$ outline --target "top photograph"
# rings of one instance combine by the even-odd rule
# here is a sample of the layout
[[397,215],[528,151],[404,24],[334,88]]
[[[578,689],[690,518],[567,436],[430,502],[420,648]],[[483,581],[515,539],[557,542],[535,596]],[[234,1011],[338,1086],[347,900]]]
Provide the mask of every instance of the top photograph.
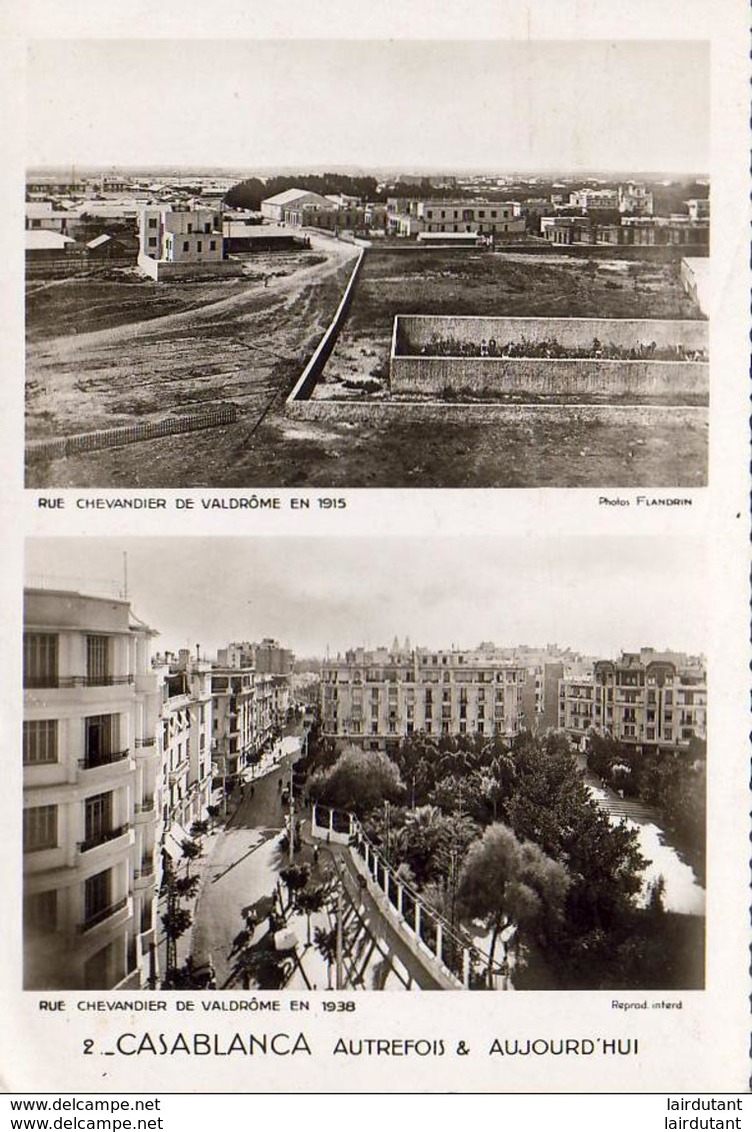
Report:
[[707,485],[709,404],[710,228],[710,49],[699,41],[159,40],[35,40],[28,48],[25,222],[26,488],[695,488]]

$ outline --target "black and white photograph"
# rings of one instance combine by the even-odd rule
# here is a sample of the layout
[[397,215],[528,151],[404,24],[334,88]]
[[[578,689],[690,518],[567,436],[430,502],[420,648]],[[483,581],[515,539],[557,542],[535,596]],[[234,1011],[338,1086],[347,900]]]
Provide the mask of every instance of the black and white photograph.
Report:
[[26,388],[26,483],[28,487],[344,487],[359,488],[702,487],[707,481],[710,281],[710,44],[704,41],[158,40],[31,41],[28,52],[25,232]]
[[[1,359],[0,739],[6,756],[0,806],[4,948],[0,971],[0,1108],[17,1132],[200,1132],[215,1123],[297,1121],[313,1132],[356,1121],[361,1132],[463,1123],[684,1132],[749,1083],[749,17],[741,1],[467,0],[451,6],[416,0],[121,4],[27,0],[2,20]],[[730,1098],[716,1127],[744,1127]]]
[[[703,989],[704,969],[706,737],[705,582],[689,543],[668,540],[657,562],[649,539],[623,547],[622,617],[613,618],[612,540],[558,540],[555,558],[547,540],[324,540],[180,539],[103,539],[29,540],[24,612],[24,986],[39,990],[509,991]],[[570,600],[563,609],[550,588],[553,575]],[[158,569],[169,558],[182,561],[178,577]]]

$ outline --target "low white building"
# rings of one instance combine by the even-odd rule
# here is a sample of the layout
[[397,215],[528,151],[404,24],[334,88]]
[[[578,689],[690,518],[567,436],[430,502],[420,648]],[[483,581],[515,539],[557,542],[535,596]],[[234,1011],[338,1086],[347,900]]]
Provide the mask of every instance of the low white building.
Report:
[[144,208],[140,216],[138,266],[155,280],[194,274],[198,271],[208,274],[221,274],[226,266],[231,269],[236,265],[224,263],[224,247],[221,212],[211,209],[181,209],[162,206]]

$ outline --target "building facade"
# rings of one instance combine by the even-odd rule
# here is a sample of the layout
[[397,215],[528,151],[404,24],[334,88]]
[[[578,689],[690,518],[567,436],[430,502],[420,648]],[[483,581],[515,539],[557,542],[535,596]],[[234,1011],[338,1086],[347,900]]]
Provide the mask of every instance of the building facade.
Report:
[[24,982],[28,989],[107,989],[134,978],[136,985],[145,978],[155,942],[156,886],[159,838],[158,792],[160,781],[160,754],[155,738],[160,703],[159,680],[149,666],[149,645],[153,632],[133,617],[128,601],[87,596],[69,591],[27,589],[25,593],[23,670],[24,695],[23,774]]
[[361,648],[348,651],[345,656],[323,662],[321,674],[321,708],[324,733],[375,751],[419,732],[431,736],[473,734],[512,737],[524,728],[523,691],[527,676],[525,668],[505,660],[492,651],[476,651],[412,649],[408,647],[368,651]]
[[143,208],[140,214],[138,266],[147,274],[156,280],[194,272],[200,269],[208,274],[229,272],[235,265],[225,262],[221,212],[216,209],[155,206]]
[[156,739],[160,758],[161,778],[158,805],[162,820],[163,844],[167,852],[176,855],[181,839],[189,833],[192,822],[203,820],[211,800],[213,709],[210,663],[190,656],[187,649],[180,652],[166,664],[156,663],[155,668],[159,676],[161,703]]
[[387,226],[390,231],[401,236],[415,236],[421,233],[469,233],[504,238],[524,234],[526,225],[524,216],[519,215],[519,208],[512,202],[495,202],[462,199],[454,200],[436,200],[390,198],[387,202]]
[[707,687],[704,669],[698,660],[644,650],[640,653],[624,653],[618,661],[597,660],[590,676],[562,679],[559,683],[559,726],[574,740],[582,742],[591,730],[611,736],[617,741],[644,749],[679,749],[688,747],[692,739],[705,740],[707,732]]

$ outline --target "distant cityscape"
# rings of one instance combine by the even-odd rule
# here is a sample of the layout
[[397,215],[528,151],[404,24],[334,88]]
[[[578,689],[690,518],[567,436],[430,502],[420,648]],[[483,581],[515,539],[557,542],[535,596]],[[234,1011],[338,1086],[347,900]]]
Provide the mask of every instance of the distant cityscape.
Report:
[[390,177],[335,172],[286,174],[246,178],[183,172],[153,176],[138,171],[68,172],[28,173],[26,212],[26,251],[31,258],[75,255],[123,257],[138,239],[138,265],[157,279],[157,263],[203,265],[206,269],[276,240],[290,242],[288,230],[310,229],[369,238],[412,237],[435,246],[456,244],[458,236],[508,243],[540,238],[557,245],[581,244],[643,247],[673,245],[707,249],[709,238],[709,180],[703,177],[637,179],[631,178],[469,174],[395,174]]

